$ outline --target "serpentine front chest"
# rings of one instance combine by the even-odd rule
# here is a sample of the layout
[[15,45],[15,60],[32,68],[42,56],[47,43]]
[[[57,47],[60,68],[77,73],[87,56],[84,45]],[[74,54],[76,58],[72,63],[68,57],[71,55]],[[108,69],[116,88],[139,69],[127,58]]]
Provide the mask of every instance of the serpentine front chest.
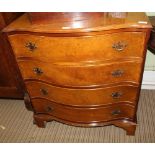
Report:
[[37,24],[30,21],[27,13],[4,29],[8,37],[16,63],[19,69],[20,75],[19,79],[23,81],[23,90],[25,94],[25,101],[26,107],[34,112],[34,122],[40,127],[45,127],[45,122],[54,120],[71,125],[87,127],[110,125],[114,125],[125,129],[129,135],[134,135],[136,127],[136,114],[142,78],[146,52],[146,45],[150,34],[151,26],[145,13],[126,13],[124,17],[118,17],[110,13],[96,13],[89,15],[89,12],[85,17],[85,13],[79,13],[78,18],[74,18],[74,13],[67,14],[67,20],[64,12],[59,18],[52,18],[51,12],[51,20],[46,22]]

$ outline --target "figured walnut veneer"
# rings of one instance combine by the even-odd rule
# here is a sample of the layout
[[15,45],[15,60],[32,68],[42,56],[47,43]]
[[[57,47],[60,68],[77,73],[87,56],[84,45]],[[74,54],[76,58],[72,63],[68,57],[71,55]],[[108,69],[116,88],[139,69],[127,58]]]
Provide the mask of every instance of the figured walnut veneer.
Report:
[[[38,18],[36,14],[30,13],[28,17],[26,14],[14,22],[5,29],[13,51],[14,59],[17,63],[21,74],[21,79],[24,85],[23,88],[25,92],[25,102],[27,109],[34,111],[34,123],[41,127],[45,127],[45,122],[54,120],[71,125],[78,126],[89,127],[109,125],[114,125],[122,128],[126,130],[128,135],[134,135],[136,127],[136,114],[143,72],[146,52],[146,46],[149,36],[151,27],[149,21],[144,13],[126,13],[124,18],[116,18],[110,13],[98,13],[93,13],[84,17],[84,13],[69,13],[72,15],[65,17],[66,13],[51,13],[47,18],[43,19],[43,14],[38,14]],[[76,18],[68,18],[73,16],[78,14],[78,20],[71,20]]]

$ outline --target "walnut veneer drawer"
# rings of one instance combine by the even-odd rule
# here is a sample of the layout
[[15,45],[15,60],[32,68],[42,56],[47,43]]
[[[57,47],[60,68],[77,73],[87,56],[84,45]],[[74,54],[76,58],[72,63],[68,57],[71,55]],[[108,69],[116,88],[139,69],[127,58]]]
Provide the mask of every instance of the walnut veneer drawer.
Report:
[[48,114],[60,119],[68,121],[78,122],[85,123],[104,121],[119,119],[125,118],[132,119],[133,119],[134,115],[134,107],[131,105],[124,103],[120,103],[116,105],[104,107],[100,106],[101,107],[91,108],[79,108],[71,106],[66,106],[59,104],[54,103],[47,100],[41,99],[32,99],[32,102],[35,112],[36,110],[36,114]]
[[56,85],[72,87],[80,86],[81,87],[85,87],[98,86],[111,83],[124,82],[130,82],[139,83],[140,79],[140,75],[142,62],[140,60],[138,61],[132,60],[116,62],[88,64],[74,63],[65,64],[65,63],[61,64],[61,63],[57,64],[47,63],[36,61],[32,60],[34,61],[18,61],[19,66],[22,73],[23,77],[25,80],[36,79],[50,83]]
[[90,89],[73,89],[58,87],[47,84],[41,82],[33,81],[28,81],[30,82],[26,82],[26,86],[31,98],[44,98],[50,100],[54,102],[61,103],[66,105],[83,106],[83,107],[87,106],[106,105],[113,103],[122,102],[126,102],[124,101],[131,102],[131,104],[135,104],[136,97],[138,92],[138,88],[136,86],[130,85],[117,85],[109,87],[100,88]]
[[9,38],[10,41],[14,51],[17,58],[24,57],[35,57],[33,58],[49,61],[84,61],[101,60],[110,59],[114,59],[128,57],[143,57],[143,56],[145,33],[141,32],[118,32],[120,33],[116,33],[87,37],[89,36],[81,37],[57,37],[39,36],[27,34],[22,34],[10,35]]

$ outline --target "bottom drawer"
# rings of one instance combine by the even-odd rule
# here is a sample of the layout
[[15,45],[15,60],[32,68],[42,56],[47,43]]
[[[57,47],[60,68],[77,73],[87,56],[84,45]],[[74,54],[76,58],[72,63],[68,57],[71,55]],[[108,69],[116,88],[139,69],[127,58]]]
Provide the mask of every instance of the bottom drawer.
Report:
[[66,106],[61,104],[57,104],[44,99],[32,99],[32,103],[35,111],[37,114],[48,114],[60,119],[68,121],[75,122],[87,123],[94,122],[107,121],[116,119],[120,119],[124,118],[133,119],[134,115],[134,106],[123,103],[122,103],[115,105],[103,107],[103,106],[92,108],[79,108],[72,106]]

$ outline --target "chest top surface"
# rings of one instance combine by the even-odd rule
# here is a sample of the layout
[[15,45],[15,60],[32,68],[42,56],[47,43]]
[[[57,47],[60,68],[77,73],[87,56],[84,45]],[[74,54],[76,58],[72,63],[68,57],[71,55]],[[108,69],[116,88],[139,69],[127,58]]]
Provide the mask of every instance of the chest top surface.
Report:
[[[71,18],[65,18],[58,16],[60,18],[54,18],[48,23],[44,23],[36,24],[31,22],[27,13],[26,13],[22,16],[13,22],[7,27],[2,31],[6,32],[12,32],[16,31],[17,32],[22,31],[31,32],[52,33],[66,33],[87,32],[93,32],[116,29],[127,28],[151,28],[151,25],[145,13],[136,13],[132,12],[121,14],[124,15],[120,17],[118,13],[103,13],[99,12],[101,13],[93,13],[85,15],[84,13],[69,13],[72,15]],[[54,14],[52,15],[57,17],[56,13],[52,13]],[[60,14],[64,14],[62,13],[57,13]]]

